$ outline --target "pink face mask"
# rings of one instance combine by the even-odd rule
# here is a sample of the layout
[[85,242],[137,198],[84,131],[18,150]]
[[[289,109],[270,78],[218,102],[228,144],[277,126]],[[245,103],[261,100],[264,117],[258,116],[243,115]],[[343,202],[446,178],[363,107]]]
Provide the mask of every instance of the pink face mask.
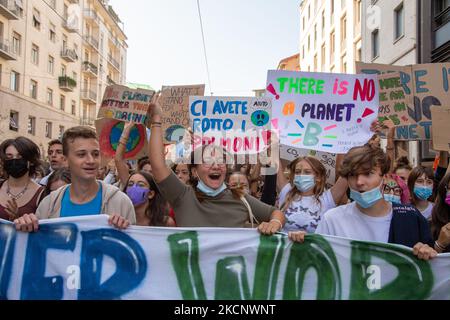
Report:
[[450,206],[450,193],[447,193],[445,200],[445,203]]

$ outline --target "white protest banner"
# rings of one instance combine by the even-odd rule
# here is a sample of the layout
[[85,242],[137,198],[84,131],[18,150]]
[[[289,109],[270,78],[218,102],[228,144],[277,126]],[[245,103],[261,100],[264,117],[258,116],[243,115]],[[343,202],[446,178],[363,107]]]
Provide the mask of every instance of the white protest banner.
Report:
[[273,107],[272,116],[274,120],[278,120],[278,128],[280,132],[280,143],[292,147],[335,153],[345,153],[352,147],[363,145],[374,135],[370,130],[371,123],[377,118],[378,108],[378,84],[377,77],[373,75],[360,75],[316,73],[269,70],[267,80],[267,89],[266,96],[273,98]]
[[161,121],[163,133],[164,143],[176,143],[183,139],[185,129],[189,127],[189,96],[204,96],[205,84],[200,85],[165,86],[162,86],[160,101],[162,112],[163,112]]
[[289,146],[284,145],[280,145],[280,158],[285,160],[292,161],[299,157],[310,156],[317,158],[324,166],[326,170],[326,176],[327,178],[326,183],[326,187],[329,188],[335,184],[336,174],[335,170],[336,164],[336,154],[312,150],[305,149],[301,149]]
[[98,216],[40,220],[39,231],[32,233],[17,232],[12,223],[0,220],[0,299],[40,299],[49,300],[72,299],[167,299],[210,300],[325,299],[450,299],[450,254],[442,254],[429,261],[418,260],[412,253],[412,249],[403,246],[357,241],[342,238],[307,235],[303,244],[293,243],[283,234],[263,236],[253,229],[211,228],[157,228],[132,226],[123,231],[108,226],[106,214]]
[[106,87],[103,100],[98,113],[97,119],[106,118],[120,120],[126,122],[134,122],[140,124],[147,125],[147,111],[152,98],[155,92],[150,90],[140,89],[131,89],[125,86],[116,85]]
[[411,124],[397,126],[395,138],[399,140],[431,140],[431,134],[432,118],[431,111],[431,107],[436,106],[446,106],[448,101],[450,101],[450,63],[442,63],[420,64],[405,66],[397,66],[381,64],[375,64],[356,62],[356,72],[364,74],[380,74],[394,72],[399,72],[401,85],[407,95],[411,95],[412,99],[408,108],[408,113],[411,120]]
[[267,98],[239,97],[203,97],[191,96],[189,102],[190,121],[193,132],[194,150],[197,146],[214,144],[223,147],[231,154],[254,154],[263,151],[268,147],[270,135],[271,121],[271,99]]

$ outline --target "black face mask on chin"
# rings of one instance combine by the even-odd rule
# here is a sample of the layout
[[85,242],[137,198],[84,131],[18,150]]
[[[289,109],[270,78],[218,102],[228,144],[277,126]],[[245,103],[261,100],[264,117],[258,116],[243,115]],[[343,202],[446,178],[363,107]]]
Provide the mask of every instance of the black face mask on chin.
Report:
[[5,170],[8,175],[14,178],[19,178],[25,175],[28,171],[28,161],[22,158],[18,159],[13,159],[5,160],[4,163],[4,168]]

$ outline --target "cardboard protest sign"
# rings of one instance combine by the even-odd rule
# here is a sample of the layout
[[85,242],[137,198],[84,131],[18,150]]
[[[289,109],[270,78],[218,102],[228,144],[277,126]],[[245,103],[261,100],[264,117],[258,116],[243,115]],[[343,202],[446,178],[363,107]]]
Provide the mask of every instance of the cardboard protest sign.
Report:
[[450,83],[450,63],[419,64],[410,66],[395,66],[379,64],[372,64],[356,62],[356,73],[375,74],[399,71],[401,85],[404,89],[405,93],[412,95],[412,99],[408,107],[408,113],[412,123],[408,125],[401,125],[396,128],[396,139],[401,140],[430,140],[432,120],[430,107],[435,106],[444,106],[450,98],[450,93],[449,89]]
[[[187,300],[245,300],[249,302],[238,306],[241,314],[251,314],[256,311],[248,306],[262,306],[250,302],[254,300],[395,300],[450,299],[450,254],[441,254],[429,261],[417,259],[411,248],[399,245],[362,241],[316,234],[306,234],[304,243],[291,242],[286,234],[278,233],[271,236],[260,235],[255,229],[231,228],[161,228],[137,226],[130,226],[125,230],[119,230],[109,225],[107,215],[40,220],[38,231],[30,233],[16,231],[13,223],[0,219],[0,275],[0,298],[11,300]],[[221,308],[205,310],[213,318],[221,312]],[[172,312],[177,315],[186,313],[177,306]],[[225,207],[222,214],[228,214]]]
[[336,154],[305,149],[301,149],[289,146],[284,145],[280,145],[280,158],[285,160],[292,161],[299,157],[307,156],[311,156],[317,158],[324,166],[326,170],[326,175],[327,179],[326,183],[326,187],[329,188],[335,184],[336,174],[335,170],[336,164]]
[[378,112],[378,119],[381,124],[387,120],[391,120],[395,126],[408,125],[412,123],[408,113],[408,106],[412,104],[412,95],[406,93],[404,88],[401,84],[399,71],[394,73],[378,74],[379,88],[380,88],[379,95],[380,106]]
[[127,122],[132,122],[147,125],[147,115],[148,107],[155,92],[150,90],[140,89],[131,89],[127,87],[118,85],[113,85],[106,88],[101,106],[100,107],[97,118],[106,118],[119,120]]
[[363,145],[374,135],[370,130],[371,123],[376,119],[379,104],[378,99],[378,82],[375,75],[357,75],[301,72],[270,70],[268,73],[266,97],[273,97],[273,118],[278,121],[278,126],[281,144],[292,147],[308,149],[333,153],[346,153],[351,147]]
[[[95,124],[99,141],[102,157],[102,163],[106,162],[115,156],[119,141],[124,128],[125,122],[119,120],[104,118],[95,120]],[[148,146],[146,131],[146,126],[142,124],[135,124],[133,128],[131,129],[129,138],[126,147],[126,151],[124,158],[128,160],[140,158],[147,154]]]
[[175,143],[181,140],[183,137],[185,129],[189,127],[189,96],[204,96],[205,84],[200,85],[167,86],[162,87],[160,102],[163,114],[162,117],[162,126],[164,143]]
[[433,148],[434,150],[443,151],[450,151],[450,108],[446,107],[432,107],[431,110],[433,122],[432,120],[432,128]]
[[269,142],[271,121],[271,99],[267,98],[241,97],[203,97],[191,96],[189,102],[190,121],[194,136],[194,150],[197,146],[214,144],[223,147],[231,154],[252,154],[260,152],[268,148]]

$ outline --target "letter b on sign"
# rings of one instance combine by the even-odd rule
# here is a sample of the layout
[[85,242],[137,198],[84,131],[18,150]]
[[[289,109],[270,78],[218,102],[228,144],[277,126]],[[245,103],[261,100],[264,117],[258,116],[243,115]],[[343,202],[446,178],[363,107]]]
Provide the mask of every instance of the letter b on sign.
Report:
[[322,129],[321,128],[318,124],[314,123],[309,123],[307,127],[304,139],[304,145],[307,146],[314,146],[318,144],[319,140],[317,136],[322,133]]

